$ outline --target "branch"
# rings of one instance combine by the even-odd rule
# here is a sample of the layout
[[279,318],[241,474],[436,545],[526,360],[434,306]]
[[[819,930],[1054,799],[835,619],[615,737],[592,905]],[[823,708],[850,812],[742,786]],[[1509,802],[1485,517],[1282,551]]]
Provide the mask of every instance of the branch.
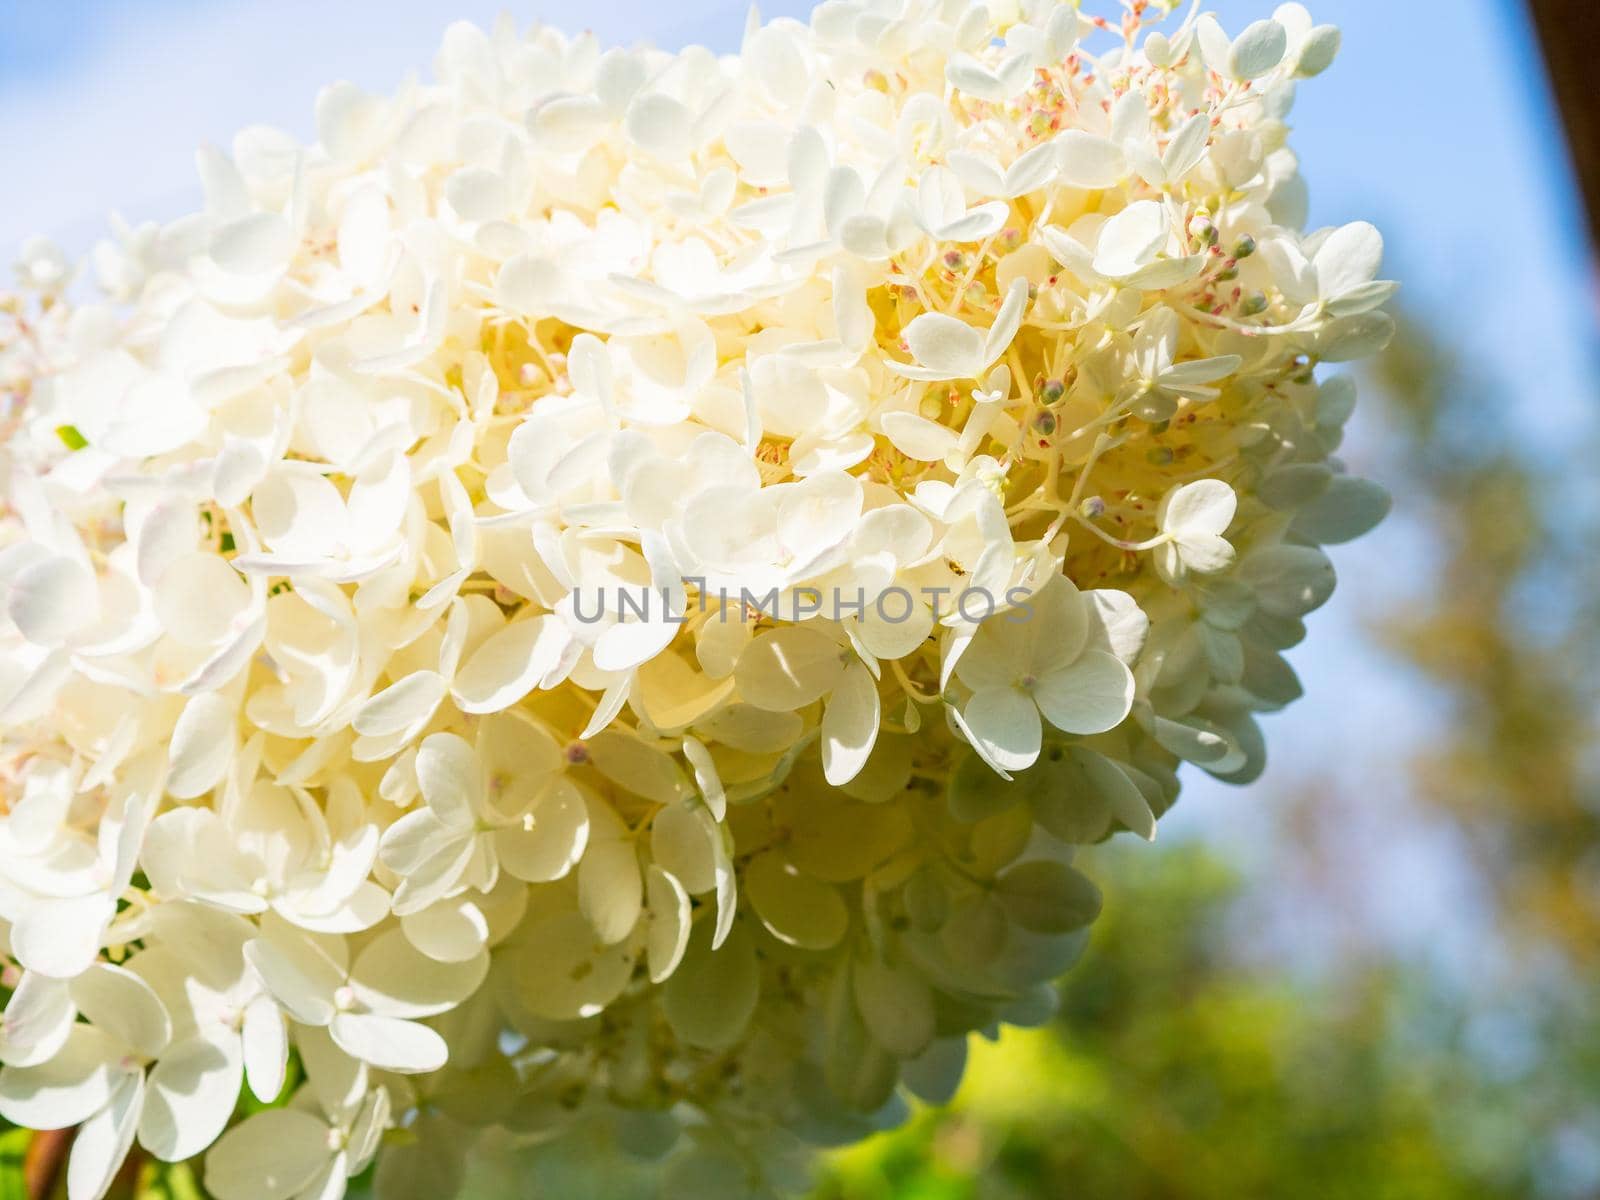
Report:
[[30,1140],[23,1161],[23,1176],[27,1200],[48,1200],[54,1193],[76,1132],[74,1128],[36,1132]]
[[1600,93],[1595,80],[1595,63],[1600,60],[1600,18],[1590,0],[1529,0],[1529,6],[1543,49],[1555,98],[1563,116],[1573,163],[1586,202],[1592,247],[1600,248]]

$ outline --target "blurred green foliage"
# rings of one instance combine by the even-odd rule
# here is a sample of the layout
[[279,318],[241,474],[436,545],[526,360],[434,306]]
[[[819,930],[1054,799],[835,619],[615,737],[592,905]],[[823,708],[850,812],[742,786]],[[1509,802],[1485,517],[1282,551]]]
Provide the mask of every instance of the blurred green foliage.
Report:
[[27,1149],[32,1136],[30,1131],[9,1127],[0,1136],[0,1200],[29,1200],[23,1170]]
[[[1425,605],[1388,622],[1380,634],[1449,698],[1448,736],[1418,750],[1417,783],[1424,796],[1458,824],[1478,852],[1478,868],[1495,893],[1507,936],[1552,943],[1582,972],[1600,972],[1600,765],[1593,749],[1600,737],[1600,514],[1591,464],[1598,449],[1591,433],[1574,429],[1569,460],[1550,462],[1520,450],[1496,385],[1465,369],[1418,327],[1410,327],[1380,363],[1382,388],[1441,556]],[[1525,398],[1535,405],[1541,399],[1535,386]]]

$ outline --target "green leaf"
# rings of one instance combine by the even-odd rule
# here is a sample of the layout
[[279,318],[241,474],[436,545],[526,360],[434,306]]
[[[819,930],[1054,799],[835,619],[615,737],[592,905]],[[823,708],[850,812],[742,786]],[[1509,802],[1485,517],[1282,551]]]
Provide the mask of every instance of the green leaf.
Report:
[[205,1194],[196,1180],[194,1170],[189,1163],[168,1164],[149,1160],[142,1166],[134,1194],[134,1200],[206,1200]]
[[19,1128],[12,1128],[0,1136],[0,1200],[28,1200],[24,1171],[24,1161],[29,1143],[33,1135],[31,1131]]

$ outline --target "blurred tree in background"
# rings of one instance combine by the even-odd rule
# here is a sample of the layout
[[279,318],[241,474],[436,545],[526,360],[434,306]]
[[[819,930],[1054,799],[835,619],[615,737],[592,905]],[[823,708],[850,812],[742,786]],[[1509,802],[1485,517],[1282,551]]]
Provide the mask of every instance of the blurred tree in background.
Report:
[[[1383,384],[1415,474],[1412,486],[1430,504],[1428,517],[1444,549],[1429,604],[1417,614],[1398,615],[1386,631],[1390,643],[1445,690],[1450,703],[1449,737],[1419,753],[1418,782],[1423,795],[1458,820],[1480,852],[1479,867],[1497,892],[1504,934],[1558,947],[1579,971],[1600,971],[1600,791],[1596,780],[1597,677],[1600,655],[1600,578],[1596,571],[1600,526],[1586,474],[1546,471],[1518,455],[1484,385],[1464,376],[1418,329],[1399,339],[1382,364]],[[1577,451],[1592,462],[1594,446]]]

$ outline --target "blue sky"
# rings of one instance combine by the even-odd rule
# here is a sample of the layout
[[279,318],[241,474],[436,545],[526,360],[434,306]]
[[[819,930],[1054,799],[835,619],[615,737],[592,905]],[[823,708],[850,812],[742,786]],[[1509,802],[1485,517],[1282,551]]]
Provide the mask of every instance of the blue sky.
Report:
[[[1405,282],[1404,301],[1445,335],[1501,404],[1515,437],[1576,483],[1590,475],[1568,455],[1595,412],[1595,277],[1555,118],[1521,3],[1501,0],[1306,0],[1317,17],[1345,27],[1345,51],[1330,74],[1302,86],[1294,140],[1312,187],[1314,225],[1371,218],[1385,230],[1390,250],[1387,273]],[[265,121],[308,137],[316,88],[340,76],[381,90],[428,66],[443,25],[457,16],[490,23],[503,0],[9,0],[0,8],[0,160],[9,167],[0,241],[13,246],[30,231],[49,232],[75,251],[89,247],[113,207],[135,220],[176,216],[198,202],[192,151],[203,140],[225,144],[242,125]],[[1334,553],[1346,587],[1313,622],[1313,638],[1293,656],[1308,698],[1270,726],[1281,752],[1262,784],[1239,792],[1196,779],[1162,836],[1206,835],[1258,860],[1271,856],[1271,841],[1259,836],[1275,791],[1306,775],[1333,778],[1352,853],[1379,879],[1408,879],[1412,886],[1368,888],[1356,918],[1430,946],[1448,926],[1464,951],[1470,945],[1470,883],[1453,873],[1454,847],[1412,819],[1399,762],[1441,715],[1426,693],[1373,644],[1366,623],[1427,587],[1430,554],[1424,524],[1405,512],[1406,472],[1371,415],[1358,419],[1348,451],[1353,467],[1387,482],[1401,499],[1399,514],[1370,539]],[[582,13],[603,41],[735,46],[743,25],[743,6],[720,0],[594,0]],[[1269,12],[1277,0],[1216,0],[1213,6],[1233,30]],[[511,4],[521,23],[537,16],[567,24],[570,4]],[[1287,939],[1318,933],[1309,907],[1288,915]],[[764,15],[805,15],[805,0],[764,4]]]

